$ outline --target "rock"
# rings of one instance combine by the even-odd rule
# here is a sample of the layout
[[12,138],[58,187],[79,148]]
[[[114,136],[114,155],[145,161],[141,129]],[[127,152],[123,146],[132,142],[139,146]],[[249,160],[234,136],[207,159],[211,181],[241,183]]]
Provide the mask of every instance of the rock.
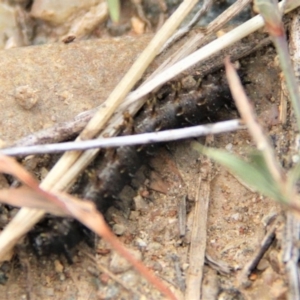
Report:
[[126,226],[125,228],[124,224],[114,224],[112,228],[112,229],[115,234],[120,236],[123,235],[126,230]]
[[148,205],[144,198],[140,195],[136,195],[138,196],[134,197],[134,206],[136,211],[140,211],[144,210],[148,208]]
[[[109,267],[112,272],[117,273],[122,273],[130,269],[131,268],[131,264],[124,258],[115,252],[114,252],[112,256],[111,262]],[[130,252],[136,259],[141,260],[142,256],[140,251],[136,250],[129,250]]]
[[258,269],[256,270],[263,271],[269,267],[269,264],[267,260],[265,259],[261,259],[256,268]]
[[64,269],[64,268],[60,261],[59,260],[55,260],[54,262],[55,270],[57,273],[62,273]]
[[29,110],[35,106],[39,99],[38,98],[37,93],[38,91],[33,89],[28,85],[24,85],[16,87],[14,95],[14,97],[17,103],[23,108],[27,110]]

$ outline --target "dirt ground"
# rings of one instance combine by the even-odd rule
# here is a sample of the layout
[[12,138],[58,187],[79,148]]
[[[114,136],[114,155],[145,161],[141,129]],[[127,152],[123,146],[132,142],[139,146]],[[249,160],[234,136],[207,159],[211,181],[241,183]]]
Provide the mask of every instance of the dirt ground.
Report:
[[[133,205],[128,213],[112,207],[106,212],[106,217],[113,230],[127,247],[164,282],[168,285],[180,299],[184,299],[186,277],[189,264],[189,251],[191,239],[191,228],[201,173],[203,158],[192,148],[190,139],[163,145],[138,173],[143,183],[134,193],[131,187],[125,187],[124,193],[133,193]],[[276,203],[252,191],[221,167],[214,164],[211,181],[209,179],[210,197],[208,214],[206,251],[207,263],[204,268],[204,275],[202,287],[203,299],[286,299],[287,282],[281,261],[280,226],[278,235],[256,269],[250,276],[250,280],[246,288],[239,279],[240,271],[251,259],[259,247],[274,217],[281,212],[281,207]],[[102,240],[97,240],[95,248],[91,248],[82,242],[73,252],[73,264],[69,265],[63,256],[53,256],[38,258],[20,244],[13,259],[8,263],[4,263],[1,268],[0,299],[162,299],[161,295],[154,289]],[[278,122],[281,91],[281,82],[280,71],[277,65],[275,50],[270,46],[238,62],[247,93],[254,103],[259,119],[276,143],[278,153],[286,166],[290,164],[290,158],[286,158],[290,146],[288,141],[293,135],[291,127]],[[238,132],[218,135],[214,137],[213,145],[244,157],[254,145],[246,129]],[[185,232],[180,231],[180,210],[183,206],[187,209]],[[233,108],[222,113],[227,120],[239,117]],[[109,276],[110,271],[117,278]]]

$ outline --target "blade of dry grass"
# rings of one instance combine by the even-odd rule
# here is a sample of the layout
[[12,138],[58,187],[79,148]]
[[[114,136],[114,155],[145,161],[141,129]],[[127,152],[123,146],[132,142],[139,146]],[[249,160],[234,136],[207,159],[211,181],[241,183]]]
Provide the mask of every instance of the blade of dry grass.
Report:
[[4,189],[0,190],[0,202],[13,206],[20,207],[26,207],[40,209],[47,211],[49,213],[59,216],[66,216],[67,214],[65,213],[55,205],[48,201],[43,201],[46,199],[42,196],[31,189],[24,187],[16,189]]
[[189,253],[189,268],[187,272],[186,287],[185,298],[191,300],[197,300],[201,299],[201,286],[203,275],[203,269],[205,261],[206,244],[207,234],[207,222],[210,193],[210,183],[212,176],[212,164],[210,158],[203,158],[201,161],[201,166],[200,173],[193,219],[190,250]]
[[206,33],[209,34],[218,30],[222,28],[224,24],[225,24],[234,17],[240,12],[248,5],[250,4],[251,0],[237,0],[226,10],[215,19],[208,25],[206,29]]
[[182,28],[181,28],[175,32],[175,34],[171,36],[163,46],[160,52],[162,52],[172,44],[181,38],[191,30],[201,18],[201,17],[207,13],[207,12],[211,7],[213,1],[211,0],[204,0],[204,1],[200,9],[195,15],[191,21],[187,25]]
[[242,86],[241,82],[233,65],[230,62],[228,57],[225,62],[226,72],[229,84],[230,89],[236,105],[241,115],[243,120],[247,126],[250,133],[256,144],[258,149],[262,152],[271,174],[276,182],[280,183],[284,180],[282,171],[278,163],[275,158],[275,154],[270,142],[266,135],[263,132],[261,126],[257,123],[254,110],[247,97]]

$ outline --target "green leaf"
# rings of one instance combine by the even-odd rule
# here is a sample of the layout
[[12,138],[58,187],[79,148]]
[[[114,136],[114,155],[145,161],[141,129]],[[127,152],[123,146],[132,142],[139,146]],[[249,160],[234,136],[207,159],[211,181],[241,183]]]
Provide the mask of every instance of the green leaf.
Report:
[[110,17],[113,22],[118,22],[120,17],[120,0],[107,0]]
[[227,152],[227,151],[211,148],[207,148],[196,142],[193,142],[193,147],[199,152],[207,156],[228,169],[229,171],[233,173],[248,185],[255,189],[257,191],[264,195],[280,202],[286,202],[285,197],[281,193],[276,183],[273,179],[270,173],[267,168],[266,164],[263,157],[259,152],[251,155],[252,163],[248,163],[234,155]]

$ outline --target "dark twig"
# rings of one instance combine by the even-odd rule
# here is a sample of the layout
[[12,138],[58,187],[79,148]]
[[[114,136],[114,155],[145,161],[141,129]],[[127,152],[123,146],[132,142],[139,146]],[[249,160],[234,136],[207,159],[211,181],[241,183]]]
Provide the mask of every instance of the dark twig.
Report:
[[251,284],[250,283],[248,278],[251,273],[256,267],[261,259],[272,243],[274,241],[275,237],[276,230],[280,223],[282,219],[282,215],[279,215],[272,226],[271,227],[267,232],[261,243],[259,248],[253,256],[252,258],[245,266],[242,270],[238,278],[239,282],[239,284],[243,287],[247,287]]

